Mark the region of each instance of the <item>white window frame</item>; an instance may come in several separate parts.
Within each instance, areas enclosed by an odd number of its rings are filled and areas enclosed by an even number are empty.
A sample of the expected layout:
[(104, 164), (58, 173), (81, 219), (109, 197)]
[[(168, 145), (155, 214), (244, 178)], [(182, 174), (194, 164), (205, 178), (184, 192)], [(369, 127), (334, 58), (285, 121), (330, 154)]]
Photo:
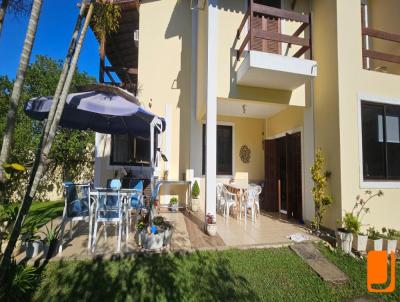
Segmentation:
[[(230, 177), (230, 178), (234, 177), (236, 171), (235, 158), (235, 123), (231, 122), (219, 121), (217, 121), (217, 127), (218, 125), (227, 126), (231, 126), (232, 128), (232, 173), (234, 173), (230, 175), (228, 174), (217, 174), (217, 178), (225, 178)], [(206, 121), (202, 121), (202, 128), (204, 124), (205, 125), (206, 125)], [(203, 141), (201, 141), (201, 146), (202, 148)], [(205, 173), (204, 175), (202, 170), (202, 176), (205, 176)], [(201, 138), (202, 136), (203, 138), (203, 133), (202, 134)], [(202, 155), (202, 159), (203, 161), (203, 157)], [(206, 152), (207, 154), (207, 149)], [(202, 130), (203, 131), (203, 127)]]
[(372, 95), (363, 93), (359, 93), (358, 96), (357, 106), (358, 114), (358, 125), (359, 147), (359, 181), (361, 189), (400, 189), (400, 181), (390, 180), (384, 180), (380, 181), (372, 180), (364, 180), (363, 173), (363, 166), (362, 133), (362, 126), (361, 105), (362, 101), (372, 102), (379, 104), (386, 104), (400, 106), (400, 98), (396, 98), (380, 96)]

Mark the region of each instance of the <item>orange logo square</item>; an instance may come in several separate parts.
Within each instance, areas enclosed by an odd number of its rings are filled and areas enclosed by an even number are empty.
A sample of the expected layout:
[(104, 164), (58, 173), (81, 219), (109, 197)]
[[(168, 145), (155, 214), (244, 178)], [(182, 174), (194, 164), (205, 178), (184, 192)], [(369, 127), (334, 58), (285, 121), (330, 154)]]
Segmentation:
[(389, 293), (395, 291), (395, 256), (393, 252), (391, 252), (390, 259), (390, 281), (386, 288), (382, 289), (373, 288), (373, 285), (383, 285), (387, 284), (388, 280), (387, 267), (387, 262), (388, 256), (386, 251), (369, 251), (367, 258), (367, 287), (369, 292), (382, 293)]

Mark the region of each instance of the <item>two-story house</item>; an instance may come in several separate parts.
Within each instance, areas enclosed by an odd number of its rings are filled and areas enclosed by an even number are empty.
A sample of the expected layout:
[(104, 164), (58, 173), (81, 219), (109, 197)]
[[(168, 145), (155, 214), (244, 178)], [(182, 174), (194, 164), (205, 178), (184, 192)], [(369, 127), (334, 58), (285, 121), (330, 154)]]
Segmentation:
[[(358, 195), (368, 189), (384, 191), (384, 197), (372, 201), (364, 223), (380, 228), (384, 226), (400, 229), (400, 23), (397, 13), (400, 8), (400, 2), (396, 0), (318, 0), (156, 0), (131, 1), (119, 0), (122, 16), (119, 30), (103, 43), (105, 56), (101, 60), (101, 81), (117, 83), (137, 94), (142, 105), (166, 119), (167, 129), (158, 141), (169, 162), (160, 163), (158, 174), (163, 175), (167, 170), (169, 179), (198, 179), (201, 189), (201, 207), (205, 213), (216, 213), (216, 184), (240, 178), (264, 185), (264, 197), (260, 208), (265, 211), (276, 211), (306, 221), (313, 220), (314, 208), (311, 192), (313, 185), (310, 173), (316, 148), (321, 148), (326, 158), (327, 168), (331, 173), (328, 187), (335, 200), (323, 224), (332, 230), (345, 211), (351, 210)], [(146, 157), (139, 141), (131, 142), (129, 137), (112, 137), (96, 134), (96, 149), (95, 182), (102, 182), (121, 166), (128, 167)], [(173, 188), (163, 194), (184, 194)]]

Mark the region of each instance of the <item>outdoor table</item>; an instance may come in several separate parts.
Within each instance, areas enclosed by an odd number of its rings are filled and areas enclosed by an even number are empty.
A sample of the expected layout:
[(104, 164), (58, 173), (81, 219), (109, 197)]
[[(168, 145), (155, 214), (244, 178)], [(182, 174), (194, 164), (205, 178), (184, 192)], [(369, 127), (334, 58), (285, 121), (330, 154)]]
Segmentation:
[[(191, 181), (171, 180), (159, 180), (160, 186), (185, 186), (187, 189), (186, 193), (186, 197), (185, 206), (178, 206), (178, 208), (188, 209), (187, 208), (187, 203), (191, 204)], [(159, 207), (168, 208), (169, 208), (169, 205), (161, 205), (160, 203)]]
[(244, 195), (247, 190), (249, 186), (247, 182), (234, 182), (226, 185), (228, 190), (236, 195), (237, 208), (241, 211), (241, 205), (244, 198)]

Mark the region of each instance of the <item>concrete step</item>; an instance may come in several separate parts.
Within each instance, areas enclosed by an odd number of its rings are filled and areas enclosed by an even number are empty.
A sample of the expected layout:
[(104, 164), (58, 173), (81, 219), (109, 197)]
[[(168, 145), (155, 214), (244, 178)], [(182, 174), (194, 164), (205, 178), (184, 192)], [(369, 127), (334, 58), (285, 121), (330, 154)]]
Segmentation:
[(345, 273), (323, 256), (319, 250), (311, 243), (301, 243), (290, 246), (291, 249), (311, 267), (324, 281), (336, 284), (347, 282), (348, 278)]

